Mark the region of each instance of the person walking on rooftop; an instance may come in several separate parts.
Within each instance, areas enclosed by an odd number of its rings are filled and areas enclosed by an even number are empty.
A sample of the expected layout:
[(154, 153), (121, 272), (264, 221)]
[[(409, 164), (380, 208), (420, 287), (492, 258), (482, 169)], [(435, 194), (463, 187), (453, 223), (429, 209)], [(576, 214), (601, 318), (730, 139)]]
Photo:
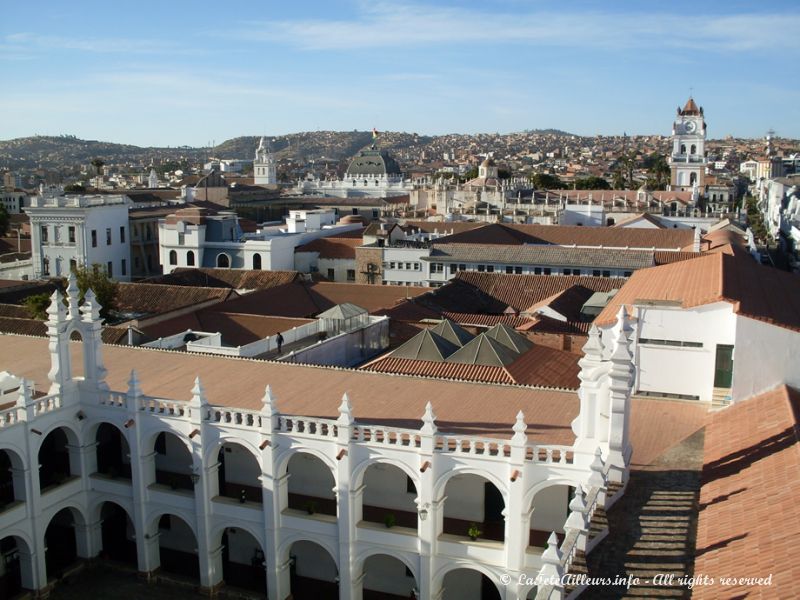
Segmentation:
[(280, 332), (279, 332), (276, 339), (277, 343), (277, 350), (279, 355), (281, 354), (282, 344), (283, 346), (284, 339)]

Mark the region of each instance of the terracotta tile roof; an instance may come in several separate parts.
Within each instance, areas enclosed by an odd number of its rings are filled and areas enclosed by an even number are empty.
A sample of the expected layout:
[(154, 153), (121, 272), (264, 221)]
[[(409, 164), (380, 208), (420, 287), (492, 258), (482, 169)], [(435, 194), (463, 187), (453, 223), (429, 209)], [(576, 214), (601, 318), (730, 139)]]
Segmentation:
[(216, 333), (221, 333), (223, 343), (230, 346), (238, 346), (245, 345), (250, 343), (310, 322), (310, 319), (291, 318), (218, 312), (213, 310), (201, 310), (188, 315), (184, 315), (149, 326), (141, 329), (150, 340), (173, 335), (190, 329), (197, 331)]
[(702, 256), (702, 254), (689, 251), (657, 251), (654, 252), (654, 259), (656, 266), (676, 262), (693, 259)]
[(654, 300), (678, 302), (684, 309), (724, 301), (733, 304), (733, 311), (740, 315), (790, 329), (800, 331), (800, 279), (794, 275), (774, 268), (758, 265), (750, 256), (733, 256), (722, 253), (711, 253), (697, 259), (636, 271), (595, 320), (598, 325), (607, 325), (616, 322), (616, 314), (623, 303), (630, 307), (636, 300)]
[(366, 309), (371, 313), (381, 309), (390, 308), (408, 298), (413, 298), (431, 291), (431, 288), (387, 285), (375, 285), (327, 282), (322, 281), (313, 283), (309, 288), (310, 292), (315, 301), (320, 305), (320, 310), (324, 310), (334, 305), (351, 302)]
[(314, 252), (318, 253), (319, 258), (330, 259), (355, 259), (355, 248), (362, 245), (362, 240), (359, 236), (358, 238), (320, 238), (309, 243), (295, 248), (295, 253)]
[(581, 310), (584, 304), (591, 298), (595, 291), (586, 287), (580, 285), (576, 285), (557, 293), (531, 306), (523, 311), (527, 314), (534, 314), (538, 311), (546, 307), (559, 314), (569, 321), (577, 321), (581, 320)]
[(117, 305), (117, 312), (150, 315), (160, 314), (187, 307), (214, 302), (220, 302), (237, 296), (236, 292), (224, 288), (173, 286), (144, 283), (122, 283), (118, 283)]
[(21, 303), (27, 296), (45, 293), (49, 295), (57, 288), (54, 284), (47, 281), (28, 281), (6, 280), (0, 280), (0, 302), (14, 304)]
[(632, 216), (621, 221), (612, 226), (615, 227), (624, 227), (629, 224), (635, 222), (639, 220), (643, 220), (653, 224), (656, 228), (660, 229), (664, 229), (665, 225), (659, 220), (655, 217), (649, 213), (644, 212)]
[(492, 314), (466, 313), (443, 311), (440, 315), (462, 325), (485, 327), (491, 327), (500, 323), (507, 325), (516, 329), (532, 320), (529, 317), (521, 316), (516, 316), (512, 314)]
[(728, 245), (738, 246), (744, 248), (748, 244), (745, 236), (730, 229), (719, 229), (708, 233), (702, 237), (701, 247), (704, 252)]
[(255, 290), (272, 288), (295, 281), (300, 275), (295, 271), (278, 271), (201, 268), (197, 269), (183, 268), (177, 268), (170, 274), (148, 279), (147, 283), (154, 283), (172, 285), (197, 286)]
[(266, 289), (254, 291), (237, 298), (232, 299), (220, 305), (217, 310), (231, 313), (288, 317), (311, 317), (330, 306), (320, 307), (311, 297), (306, 286), (299, 282), (293, 282)]
[(505, 368), (517, 384), (572, 389), (578, 389), (580, 383), (578, 377), (580, 370), (578, 365), (579, 355), (541, 345), (534, 345), (531, 349), (524, 353), (515, 361)]
[(577, 335), (581, 334), (586, 335), (591, 327), (592, 322), (574, 321), (563, 321), (542, 315), (541, 314), (516, 328), (521, 331), (541, 333), (547, 333), (570, 334)]
[(7, 317), (21, 319), (31, 319), (32, 315), (25, 306), (10, 304), (0, 304), (0, 317)]
[[(569, 445), (575, 440), (570, 425), (578, 413), (579, 405), (577, 393), (523, 387), (433, 380), (414, 377), (386, 375), (361, 371), (196, 355), (123, 346), (103, 346), (103, 356), (108, 372), (107, 381), (112, 390), (126, 391), (132, 364), (137, 369), (144, 395), (189, 401), (195, 377), (200, 376), (210, 404), (260, 410), (264, 387), (270, 383), (280, 412), (289, 414), (336, 418), (342, 394), (346, 390), (352, 402), (355, 418), (360, 421), (402, 427), (420, 427), (425, 403), (432, 400), (440, 431), (510, 438), (517, 411), (525, 412), (530, 442)], [(647, 464), (703, 425), (707, 408), (682, 402), (637, 399), (633, 401), (630, 432), (634, 465)], [(0, 334), (0, 362), (4, 370), (34, 381), (37, 390), (47, 389), (50, 362), (47, 339)], [(74, 360), (78, 360), (81, 346), (76, 343), (71, 348)]]
[(552, 245), (514, 245), (463, 243), (436, 243), (429, 256), (421, 259), (430, 262), (488, 262), (497, 264), (536, 265), (550, 266), (554, 268), (562, 267), (583, 267), (603, 269), (639, 269), (654, 265), (653, 251), (647, 250), (580, 248)]
[(511, 384), (515, 383), (505, 368), (491, 365), (481, 365), (420, 360), (390, 356), (365, 366), (365, 370), (382, 373), (409, 375), (432, 378), (491, 383)]
[(15, 236), (9, 236), (0, 238), (0, 254), (9, 253), (29, 253), (32, 251), (31, 244), (31, 238), (26, 238), (24, 237), (19, 239)]
[[(727, 597), (768, 598), (795, 597), (800, 574), (800, 565), (794, 553), (800, 533), (800, 448), (798, 433), (798, 417), (800, 413), (800, 392), (785, 386), (739, 403), (711, 415), (706, 429), (704, 461), (694, 571), (716, 578), (718, 585), (698, 586), (693, 591), (693, 597), (701, 599)], [(772, 575), (772, 586), (745, 585), (719, 586), (719, 577), (765, 577)]]
[(449, 222), (421, 221), (407, 220), (402, 225), (404, 230), (421, 230), (422, 232), (431, 233), (437, 232), (442, 233), (451, 231), (456, 234), (485, 227), (486, 223), (474, 222)]
[(0, 331), (4, 333), (42, 337), (47, 336), (47, 327), (44, 321), (27, 318), (0, 317)]
[(694, 235), (692, 229), (657, 229), (539, 225), (507, 224), (490, 224), (482, 227), (443, 238), (437, 243), (449, 243), (508, 244), (510, 239), (516, 239), (516, 243), (590, 246), (595, 247), (637, 248), (669, 250), (681, 249), (693, 243)]
[(510, 274), (470, 272), (461, 272), (445, 286), (436, 289), (432, 294), (419, 299), (427, 306), (457, 313), (502, 313), (508, 307), (520, 312), (541, 301), (576, 285), (582, 286), (596, 292), (605, 292), (622, 287), (627, 280), (620, 278), (611, 278), (584, 276), (510, 275)]

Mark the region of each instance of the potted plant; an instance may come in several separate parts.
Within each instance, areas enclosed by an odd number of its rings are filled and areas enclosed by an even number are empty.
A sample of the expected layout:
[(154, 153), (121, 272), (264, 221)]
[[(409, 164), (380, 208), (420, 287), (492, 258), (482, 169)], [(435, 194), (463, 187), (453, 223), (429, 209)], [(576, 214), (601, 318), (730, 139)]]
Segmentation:
[(246, 491), (245, 489), (241, 489), (239, 498), (239, 502), (243, 504), (246, 502), (247, 498)]
[(471, 522), (469, 526), (467, 533), (471, 540), (474, 541), (483, 533), (479, 528), (477, 523)]
[(314, 500), (310, 500), (306, 502), (304, 506), (306, 510), (309, 515), (314, 515), (317, 510), (317, 504)]
[(384, 517), (384, 523), (386, 527), (387, 528), (391, 528), (396, 525), (396, 518), (394, 514), (392, 513), (387, 513)]

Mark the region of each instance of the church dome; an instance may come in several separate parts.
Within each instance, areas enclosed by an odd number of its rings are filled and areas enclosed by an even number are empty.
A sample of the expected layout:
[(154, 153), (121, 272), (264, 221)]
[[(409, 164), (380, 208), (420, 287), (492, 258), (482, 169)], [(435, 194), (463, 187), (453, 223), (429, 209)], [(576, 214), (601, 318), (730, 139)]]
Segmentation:
[(346, 174), (347, 177), (393, 175), (400, 175), (401, 171), (399, 165), (393, 157), (385, 150), (376, 150), (370, 149), (360, 151), (357, 156), (353, 159), (348, 167)]
[(491, 167), (496, 166), (496, 164), (492, 157), (488, 156), (487, 157), (480, 165), (482, 167)]
[(680, 114), (685, 116), (696, 115), (701, 115), (701, 110), (694, 101), (692, 97), (690, 97), (681, 111)]

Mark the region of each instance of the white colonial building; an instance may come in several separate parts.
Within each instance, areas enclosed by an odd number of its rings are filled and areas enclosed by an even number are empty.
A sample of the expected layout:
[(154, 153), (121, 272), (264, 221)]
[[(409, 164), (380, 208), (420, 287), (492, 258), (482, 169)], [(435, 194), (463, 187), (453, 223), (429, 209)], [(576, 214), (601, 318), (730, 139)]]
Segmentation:
[(705, 154), (706, 124), (702, 107), (698, 107), (694, 100), (690, 97), (683, 109), (678, 109), (672, 132), (673, 149), (669, 161), (671, 169), (671, 179), (670, 190), (683, 191), (691, 191), (696, 187), (704, 188), (707, 160)]
[[(330, 597), (358, 600), (372, 590), (387, 597), (455, 600), (565, 598), (559, 578), (580, 554), (591, 550), (606, 533), (588, 531), (595, 511), (605, 506), (607, 485), (616, 490), (627, 481), (631, 449), (628, 438), (632, 369), (629, 320), (622, 310), (615, 335), (605, 347), (594, 329), (581, 360), (581, 392), (492, 386), (493, 405), (486, 408), (486, 385), (395, 377), (346, 370), (262, 362), (102, 345), (99, 307), (90, 291), (81, 307), (74, 279), (68, 288), (68, 308), (57, 291), (48, 312), (48, 340), (8, 336), (0, 346), (2, 367), (29, 374), (27, 380), (5, 373), (0, 378), (0, 460), (7, 467), (1, 470), (0, 544), (20, 588), (41, 592), (80, 559), (107, 558), (132, 564), (146, 578), (174, 572), (211, 591), (224, 584), (276, 600)], [(572, 423), (551, 420), (566, 406), (574, 407)], [(557, 427), (527, 426), (523, 408), (534, 423), (562, 423)]]
[(265, 138), (262, 136), (257, 147), (253, 163), (254, 183), (257, 185), (277, 185), (276, 162), (267, 142), (265, 142)]
[(24, 208), (30, 219), (33, 274), (35, 278), (65, 276), (73, 267), (99, 264), (111, 278), (122, 281), (130, 280), (131, 270), (128, 213), (132, 201), (125, 195), (99, 195), (95, 196), (44, 194), (32, 198), (30, 207)]

